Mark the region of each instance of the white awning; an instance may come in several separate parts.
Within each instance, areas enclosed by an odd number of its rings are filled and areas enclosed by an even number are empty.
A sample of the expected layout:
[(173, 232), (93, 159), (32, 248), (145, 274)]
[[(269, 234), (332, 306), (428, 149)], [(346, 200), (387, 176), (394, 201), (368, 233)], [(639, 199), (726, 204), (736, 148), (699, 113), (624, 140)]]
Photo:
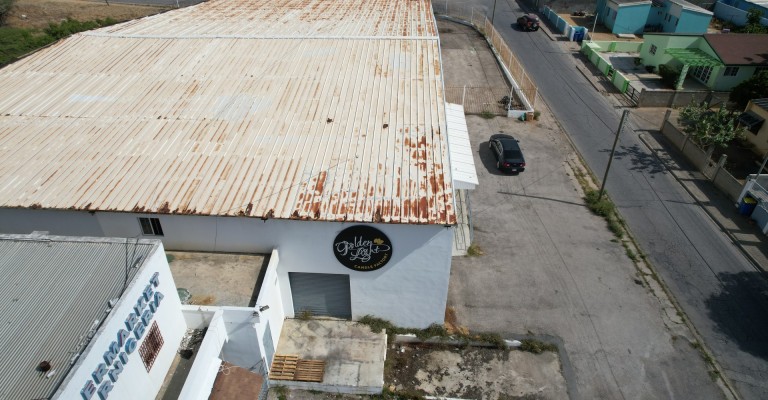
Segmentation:
[(469, 137), (463, 106), (455, 104), (446, 103), (446, 108), (448, 139), (451, 168), (454, 188), (459, 189), (473, 190), (479, 184), (474, 162), (473, 153)]

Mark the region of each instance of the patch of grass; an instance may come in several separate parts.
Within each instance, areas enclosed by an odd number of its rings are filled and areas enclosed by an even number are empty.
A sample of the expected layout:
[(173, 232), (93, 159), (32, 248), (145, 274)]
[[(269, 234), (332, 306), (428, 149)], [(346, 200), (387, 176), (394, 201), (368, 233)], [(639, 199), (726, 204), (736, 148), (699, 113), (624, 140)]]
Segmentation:
[(277, 396), (278, 400), (287, 400), (288, 389), (284, 386), (276, 386), (272, 388), (269, 389), (274, 391)]
[(365, 315), (358, 320), (357, 323), (368, 326), (372, 333), (379, 333), (386, 329), (387, 333), (393, 333), (401, 329), (393, 325), (390, 321), (369, 315)]
[(476, 256), (480, 256), (484, 255), (484, 253), (480, 247), (480, 246), (474, 243), (467, 248), (467, 256), (472, 256), (472, 257)]
[(421, 330), (417, 330), (415, 333), (417, 337), (422, 340), (425, 340), (430, 338), (435, 337), (445, 338), (449, 336), (447, 331), (443, 325), (434, 323), (426, 328)]
[(637, 255), (635, 254), (633, 250), (626, 245), (625, 244), (625, 248), (626, 254), (631, 260), (636, 262), (638, 259)]
[(620, 239), (624, 237), (624, 229), (623, 225), (618, 217), (617, 217), (615, 213), (607, 217), (607, 221), (608, 227), (615, 236)]
[(297, 318), (300, 320), (305, 321), (312, 319), (313, 315), (311, 310), (308, 310), (306, 309), (301, 311), (297, 314)]
[(393, 335), (411, 333), (415, 334), (417, 338), (423, 341), (431, 338), (447, 339), (451, 338), (461, 341), (464, 346), (468, 345), (469, 341), (481, 341), (492, 345), (496, 348), (502, 349), (506, 348), (506, 344), (502, 337), (498, 334), (485, 332), (476, 334), (472, 334), (468, 332), (461, 331), (450, 333), (444, 325), (435, 323), (424, 329), (412, 329), (399, 327), (386, 320), (370, 315), (364, 315), (356, 323), (368, 326), (371, 331), (375, 333), (380, 333), (385, 329), (391, 340)]
[(533, 119), (535, 120), (539, 120), (541, 115), (541, 112), (539, 111), (534, 111), (533, 115)]
[(498, 349), (506, 349), (507, 347), (506, 343), (502, 337), (497, 333), (483, 332), (477, 335), (478, 340), (492, 345)]
[(171, 263), (175, 260), (175, 256), (170, 254), (166, 254), (166, 258), (168, 263), (170, 264)]
[(523, 339), (521, 342), (520, 350), (528, 352), (535, 354), (540, 354), (546, 351), (557, 352), (557, 346), (553, 344), (534, 339)]
[(493, 119), (495, 116), (495, 114), (487, 110), (484, 110), (480, 115), (482, 118), (487, 119)]
[[(118, 22), (108, 17), (107, 19), (82, 22), (72, 19), (68, 19), (57, 24), (51, 23), (46, 29), (28, 29), (22, 28), (0, 27), (0, 66), (8, 64), (33, 51), (76, 33), (97, 28), (111, 25)], [(0, 0), (1, 6), (3, 0)]]
[(589, 209), (595, 214), (599, 216), (606, 217), (610, 215), (614, 212), (614, 206), (612, 202), (608, 199), (607, 195), (603, 195), (603, 197), (599, 198), (599, 190), (590, 189), (585, 191), (585, 200)]

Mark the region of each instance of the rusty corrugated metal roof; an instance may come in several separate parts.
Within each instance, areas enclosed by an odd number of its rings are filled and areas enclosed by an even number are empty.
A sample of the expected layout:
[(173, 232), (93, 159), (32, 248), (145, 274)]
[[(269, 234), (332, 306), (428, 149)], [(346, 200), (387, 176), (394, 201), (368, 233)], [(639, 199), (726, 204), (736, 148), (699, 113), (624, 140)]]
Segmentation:
[[(434, 21), (427, 0), (367, 1), (229, 1), (215, 1), (75, 36), (0, 70), (0, 207), (13, 207), (241, 216), (342, 221), (453, 224), (455, 219), (448, 154), (441, 65)], [(269, 14), (275, 39), (255, 19)], [(322, 12), (310, 13), (304, 7), (323, 8)], [(312, 27), (295, 34), (305, 24)]]

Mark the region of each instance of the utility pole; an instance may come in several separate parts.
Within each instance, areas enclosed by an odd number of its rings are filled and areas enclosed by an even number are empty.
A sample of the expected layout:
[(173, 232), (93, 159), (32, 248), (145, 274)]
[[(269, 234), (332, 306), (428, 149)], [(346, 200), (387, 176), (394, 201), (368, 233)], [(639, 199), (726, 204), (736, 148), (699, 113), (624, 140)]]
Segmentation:
[(492, 13), (492, 17), (491, 22), (495, 29), (494, 23), (495, 13), (495, 12), (497, 0), (494, 0), (493, 8)]
[(601, 199), (604, 192), (605, 185), (614, 155), (616, 146), (621, 132), (622, 131), (627, 118), (629, 114), (629, 110), (624, 110), (622, 115), (618, 129), (615, 136), (609, 159), (599, 193), (598, 197), (598, 201)]

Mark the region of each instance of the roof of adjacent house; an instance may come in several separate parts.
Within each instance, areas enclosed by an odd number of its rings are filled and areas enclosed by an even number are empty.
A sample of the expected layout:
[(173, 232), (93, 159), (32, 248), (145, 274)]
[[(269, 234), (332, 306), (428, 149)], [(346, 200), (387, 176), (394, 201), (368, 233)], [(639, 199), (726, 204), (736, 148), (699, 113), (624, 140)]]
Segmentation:
[(653, 2), (650, 0), (609, 0), (612, 2), (620, 6), (635, 5), (646, 4), (650, 4)]
[(704, 34), (703, 36), (720, 59), (727, 65), (768, 65), (768, 34), (740, 34), (730, 33), (724, 34), (719, 33), (715, 34)]
[[(121, 297), (125, 289), (150, 256), (159, 248), (159, 240), (147, 240), (48, 236), (43, 233), (34, 233), (30, 235), (0, 235), (0, 291), (3, 295), (0, 305), (0, 371), (0, 399), (38, 399), (51, 398), (59, 384), (66, 378), (69, 368), (77, 359), (104, 320), (108, 317), (109, 301)], [(44, 361), (48, 362), (53, 373), (49, 379), (37, 367)]]
[(198, 5), (76, 35), (0, 70), (0, 207), (234, 216), (335, 221), (454, 224), (453, 191), (448, 152), (442, 69), (435, 20), (428, 0), (303, 0), (212, 0)]
[(678, 5), (685, 9), (692, 11), (694, 11), (705, 14), (712, 15), (713, 15), (713, 12), (703, 8), (695, 4), (689, 2), (685, 0), (667, 0)]
[(761, 98), (759, 99), (752, 99), (751, 102), (756, 106), (766, 111), (768, 111), (768, 98)]

